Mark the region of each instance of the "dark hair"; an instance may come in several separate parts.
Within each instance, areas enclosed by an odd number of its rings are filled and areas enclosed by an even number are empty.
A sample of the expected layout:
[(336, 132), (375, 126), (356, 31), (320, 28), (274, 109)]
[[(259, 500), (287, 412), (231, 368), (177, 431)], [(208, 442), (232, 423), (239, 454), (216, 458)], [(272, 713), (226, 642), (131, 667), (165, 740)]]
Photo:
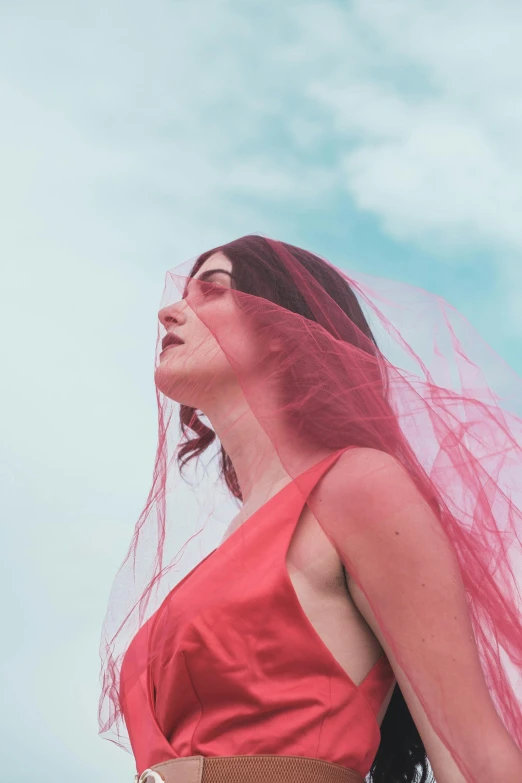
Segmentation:
[[(208, 251), (199, 256), (190, 273), (191, 278), (210, 256), (220, 251), (231, 261), (235, 288), (245, 293), (261, 297), (313, 321), (317, 321), (277, 254), (262, 236), (248, 235)], [(370, 771), (370, 780), (374, 783), (427, 783), (431, 776), (424, 745), (397, 683), (381, 726), (381, 741)], [(377, 344), (357, 298), (347, 281), (333, 267), (311, 252), (286, 243), (280, 243), (315, 279), (368, 340), (364, 349), (373, 344), (377, 352)], [(196, 409), (182, 404), (180, 408), (181, 430), (186, 439), (179, 448), (177, 457), (180, 473), (190, 460), (200, 455), (215, 439), (216, 434), (197, 417)], [(229, 457), (221, 446), (220, 461), (220, 475), (235, 498), (242, 499), (237, 477)], [(189, 438), (188, 429), (196, 434), (196, 438)]]

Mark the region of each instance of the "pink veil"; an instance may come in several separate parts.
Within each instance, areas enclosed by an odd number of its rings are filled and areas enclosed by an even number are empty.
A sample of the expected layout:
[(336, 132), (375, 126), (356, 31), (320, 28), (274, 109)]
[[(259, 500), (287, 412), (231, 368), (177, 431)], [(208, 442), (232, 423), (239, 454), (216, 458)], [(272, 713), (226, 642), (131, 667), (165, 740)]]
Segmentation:
[[(375, 493), (354, 501), (350, 514), (339, 513), (339, 503), (350, 501), (350, 481), (332, 486), (338, 509), (310, 507), (373, 610), (387, 644), (440, 739), (469, 781), (479, 781), (478, 769), (496, 770), (496, 748), (487, 746), (492, 724), (475, 717), (483, 712), (484, 695), (476, 685), (478, 671), (462, 669), (460, 637), (447, 613), (446, 588), (461, 579), (470, 620), (469, 634), (494, 711), (516, 745), (522, 748), (522, 380), (483, 340), (461, 314), (441, 298), (403, 283), (344, 271), (292, 245), (255, 235), (244, 237), (177, 266), (167, 273), (161, 307), (188, 308), (202, 322), (210, 340), (206, 346), (183, 345), (170, 362), (192, 361), (192, 369), (175, 376), (168, 394), (158, 389), (158, 445), (150, 493), (135, 528), (127, 555), (114, 581), (101, 639), (102, 685), (99, 714), (100, 734), (129, 748), (120, 698), (120, 677), (123, 658), (134, 636), (186, 574), (217, 546), (242, 497), (232, 465), (203, 412), (186, 403), (194, 389), (202, 400), (213, 379), (204, 358), (207, 349), (224, 356), (241, 392), (240, 403), (256, 416), (287, 474), (299, 490), (299, 476), (328, 453), (353, 445), (381, 459)], [(422, 524), (438, 544), (410, 562), (389, 552), (373, 570), (365, 555), (372, 540), (367, 531), (377, 514), (380, 526), (372, 533), (383, 534), (417, 503), (420, 512), (410, 524), (413, 536)], [(226, 290), (212, 282), (188, 282), (204, 259), (221, 249), (244, 280), (240, 287)], [(196, 445), (202, 456), (180, 472), (179, 461), (190, 456)], [(158, 326), (156, 369), (166, 330)], [(156, 651), (153, 644), (139, 667), (149, 667)], [(197, 461), (204, 475), (186, 477)], [(412, 612), (424, 621), (413, 625), (408, 619)]]

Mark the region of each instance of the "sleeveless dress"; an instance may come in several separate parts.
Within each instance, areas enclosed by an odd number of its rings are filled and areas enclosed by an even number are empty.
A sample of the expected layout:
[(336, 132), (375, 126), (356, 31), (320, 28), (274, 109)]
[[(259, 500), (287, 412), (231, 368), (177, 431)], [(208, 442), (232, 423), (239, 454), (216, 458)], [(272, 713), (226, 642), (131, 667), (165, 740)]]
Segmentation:
[[(298, 477), (298, 485), (288, 484), (261, 507), (176, 585), (154, 615), (142, 626), (127, 650), (121, 670), (120, 693), (122, 708), (139, 774), (146, 768), (171, 759), (192, 755), (215, 756), (270, 754), (313, 757), (353, 769), (365, 778), (375, 757), (381, 739), (376, 716), (396, 677), (384, 654), (359, 685), (355, 684), (329, 651), (302, 608), (286, 568), (286, 555), (297, 523), (311, 490), (342, 453), (337, 451)], [(163, 628), (169, 628), (168, 644), (158, 642)], [(151, 664), (145, 665), (150, 648), (155, 652)], [(138, 682), (130, 672), (141, 671)]]

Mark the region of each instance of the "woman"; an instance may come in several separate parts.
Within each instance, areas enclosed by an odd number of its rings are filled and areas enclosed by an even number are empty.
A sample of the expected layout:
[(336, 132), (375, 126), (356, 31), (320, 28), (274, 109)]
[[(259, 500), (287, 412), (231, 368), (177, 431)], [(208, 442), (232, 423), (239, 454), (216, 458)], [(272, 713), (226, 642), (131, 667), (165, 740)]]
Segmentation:
[[(113, 592), (103, 640), (104, 684), (100, 714), (101, 730), (115, 732), (124, 720), (141, 781), (291, 781), (361, 781), (369, 773), (374, 782), (430, 780), (428, 758), (438, 783), (522, 781), (522, 706), (509, 677), (522, 668), (522, 634), (513, 563), (520, 554), (521, 510), (514, 477), (522, 464), (520, 419), (490, 389), (465, 351), (447, 307), (420, 291), (401, 303), (397, 283), (379, 300), (324, 260), (305, 250), (259, 236), (248, 236), (202, 254), (190, 268), (170, 272), (159, 317), (161, 345), (155, 372), (160, 414), (159, 439), (153, 486)], [(193, 536), (179, 549), (182, 518), (172, 499), (172, 462), (176, 456), (180, 470), (216, 441), (220, 446), (221, 474), (228, 490), (242, 505), (219, 543), (217, 524), (207, 524), (208, 502), (203, 504), (205, 556), (180, 582), (172, 580), (172, 566), (185, 564)], [(413, 344), (421, 340), (423, 325), (433, 337), (433, 360), (429, 364)], [(388, 349), (381, 353), (362, 308), (369, 309)], [(404, 317), (401, 331), (382, 309), (402, 305)], [(182, 439), (172, 433), (178, 403)], [(133, 588), (135, 598), (124, 608), (122, 596)], [(509, 374), (509, 391), (521, 381)], [(441, 359), (455, 358), (455, 369)]]

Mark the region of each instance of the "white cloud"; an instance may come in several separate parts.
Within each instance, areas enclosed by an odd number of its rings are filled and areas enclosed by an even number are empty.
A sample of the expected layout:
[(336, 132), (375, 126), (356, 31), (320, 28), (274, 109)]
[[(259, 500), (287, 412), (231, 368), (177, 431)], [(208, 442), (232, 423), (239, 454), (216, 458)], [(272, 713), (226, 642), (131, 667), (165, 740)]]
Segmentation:
[[(8, 50), (15, 77), (38, 92), (37, 103), (81, 129), (84, 144), (95, 147), (94, 171), (103, 170), (113, 190), (122, 181), (122, 191), (107, 196), (134, 198), (138, 219), (146, 221), (146, 198), (154, 198), (156, 212), (191, 214), (190, 232), (202, 224), (198, 216), (216, 221), (217, 195), (240, 200), (244, 196), (312, 202), (334, 193), (342, 180), (358, 206), (379, 216), (386, 230), (395, 237), (433, 244), (488, 243), (494, 248), (520, 249), (522, 237), (520, 222), (522, 155), (518, 141), (522, 130), (522, 93), (517, 75), (522, 65), (517, 32), (522, 22), (522, 7), (514, 0), (492, 4), (468, 1), (421, 4), (411, 0), (360, 0), (347, 6), (333, 0), (278, 4), (200, 3), (156, 3), (154, 10), (114, 0), (105, 5), (92, 4), (88, 15), (65, 3), (55, 2), (55, 16), (36, 5), (30, 25), (22, 14), (13, 17)], [(32, 72), (24, 53), (29, 48), (40, 67)], [(320, 156), (325, 144), (336, 152), (327, 164)], [(71, 62), (75, 86), (65, 66)]]
[(485, 243), (507, 257), (509, 266), (522, 248), (522, 191), (520, 184), (522, 173), (522, 90), (518, 76), (522, 67), (518, 33), (522, 24), (522, 7), (516, 1), (491, 4), (471, 2), (424, 4), (409, 0), (385, 3), (374, 0), (359, 0), (344, 24), (360, 29), (374, 55), (354, 72), (349, 69), (332, 80), (328, 74), (311, 82), (308, 93), (331, 113), (346, 185), (359, 207), (379, 215), (387, 232), (401, 239), (445, 246)]

